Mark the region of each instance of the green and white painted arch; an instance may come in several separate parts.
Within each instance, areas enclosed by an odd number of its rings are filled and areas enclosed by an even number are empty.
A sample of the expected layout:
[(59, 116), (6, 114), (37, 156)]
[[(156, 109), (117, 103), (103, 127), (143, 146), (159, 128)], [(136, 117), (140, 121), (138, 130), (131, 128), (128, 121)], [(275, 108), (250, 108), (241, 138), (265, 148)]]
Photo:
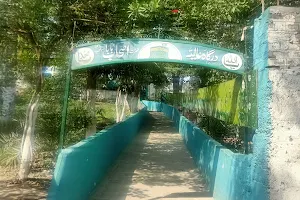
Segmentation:
[(89, 43), (82, 45), (76, 47), (73, 52), (71, 70), (86, 69), (96, 67), (103, 67), (107, 65), (122, 63), (145, 62), (170, 62), (188, 64), (216, 69), (233, 72), (233, 73), (242, 74), (245, 72), (245, 67), (243, 55), (236, 51), (216, 47), (193, 42), (177, 40), (151, 39), (124, 39), (120, 40), (106, 40), (99, 42)]

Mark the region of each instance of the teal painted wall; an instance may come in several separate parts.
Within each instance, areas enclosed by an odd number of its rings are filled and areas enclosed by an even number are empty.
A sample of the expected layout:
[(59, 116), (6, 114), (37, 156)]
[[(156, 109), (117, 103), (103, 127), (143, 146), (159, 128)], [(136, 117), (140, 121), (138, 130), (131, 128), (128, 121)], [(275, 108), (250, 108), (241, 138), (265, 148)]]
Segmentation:
[(189, 120), (183, 116), (181, 116), (177, 109), (174, 108), (165, 104), (162, 104), (163, 109), (162, 109), (166, 116), (174, 120), (174, 124), (179, 127), (179, 131), (187, 147), (197, 166), (203, 174), (206, 181), (207, 181), (208, 187), (215, 200), (248, 200), (248, 192), (250, 188), (249, 176), (247, 174), (250, 170), (251, 155), (247, 155), (234, 153), (226, 148), (209, 136)]
[(161, 112), (162, 110), (162, 104), (160, 102), (156, 102), (143, 100), (142, 103), (146, 106), (148, 111), (157, 112)]
[[(248, 155), (234, 153), (226, 148), (209, 136), (189, 120), (180, 114), (180, 113), (176, 108), (162, 103), (162, 111), (166, 116), (174, 121), (174, 126), (176, 126), (184, 141), (188, 150), (193, 158), (195, 163), (202, 173), (208, 185), (208, 187), (215, 200), (248, 200), (250, 188), (251, 186), (249, 178), (252, 156)], [(155, 108), (156, 102), (145, 101), (144, 105), (149, 105), (148, 110), (152, 112), (151, 108)]]
[(50, 200), (83, 200), (88, 199), (90, 195), (97, 185), (104, 177), (107, 171), (124, 148), (128, 145), (139, 131), (142, 125), (146, 122), (149, 115), (148, 110), (144, 109), (138, 113), (130, 117), (123, 122), (119, 123), (108, 129), (102, 131), (72, 146), (65, 149), (59, 154), (47, 199)]
[[(162, 103), (162, 111), (166, 116), (174, 121), (174, 126), (176, 126), (197, 166), (203, 174), (209, 189), (215, 200), (247, 200), (251, 199), (262, 200), (268, 199), (268, 193), (267, 188), (261, 188), (261, 184), (257, 183), (268, 176), (259, 171), (260, 167), (258, 165), (268, 164), (266, 163), (258, 163), (257, 161), (263, 162), (261, 161), (267, 156), (254, 154), (249, 155), (234, 153), (226, 148), (209, 136), (189, 120), (180, 114), (176, 108)], [(155, 108), (156, 102), (148, 102), (144, 104), (149, 105), (148, 109), (152, 112), (151, 108)], [(259, 143), (255, 147), (258, 151), (261, 144)]]
[(257, 70), (258, 78), (257, 90), (258, 116), (258, 127), (254, 134), (253, 141), (253, 158), (251, 164), (251, 169), (249, 173), (250, 177), (251, 191), (249, 194), (249, 200), (269, 200), (269, 186), (268, 173), (269, 175), (268, 164), (269, 160), (268, 157), (270, 145), (271, 129), (271, 125), (270, 104), (271, 98), (272, 84), (269, 78), (268, 60), (269, 54), (268, 28), (270, 23), (270, 11), (271, 10), (267, 9), (260, 18), (255, 20), (254, 29), (254, 40), (253, 59), (254, 69)]

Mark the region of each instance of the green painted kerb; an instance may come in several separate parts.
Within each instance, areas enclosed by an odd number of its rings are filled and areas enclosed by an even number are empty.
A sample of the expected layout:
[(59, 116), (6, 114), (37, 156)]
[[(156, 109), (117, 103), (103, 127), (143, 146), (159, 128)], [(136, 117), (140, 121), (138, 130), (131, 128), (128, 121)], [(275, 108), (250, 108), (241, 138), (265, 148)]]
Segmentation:
[(89, 68), (122, 63), (143, 62), (170, 62), (188, 64), (205, 67), (228, 71), (239, 74), (243, 74), (245, 70), (243, 55), (235, 51), (198, 43), (176, 40), (150, 39), (125, 39), (123, 40), (112, 40), (93, 43), (89, 43), (77, 47), (73, 52), (72, 70), (84, 69)]

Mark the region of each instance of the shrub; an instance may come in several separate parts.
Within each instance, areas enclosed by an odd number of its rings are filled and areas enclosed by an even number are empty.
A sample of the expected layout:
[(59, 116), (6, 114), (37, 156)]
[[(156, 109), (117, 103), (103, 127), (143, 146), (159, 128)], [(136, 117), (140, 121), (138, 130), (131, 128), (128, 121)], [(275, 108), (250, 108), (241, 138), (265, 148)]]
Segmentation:
[(23, 137), (19, 134), (13, 132), (9, 134), (0, 134), (0, 165), (6, 167), (12, 168), (16, 168), (18, 166), (19, 162), (19, 156), (20, 146), (22, 138)]

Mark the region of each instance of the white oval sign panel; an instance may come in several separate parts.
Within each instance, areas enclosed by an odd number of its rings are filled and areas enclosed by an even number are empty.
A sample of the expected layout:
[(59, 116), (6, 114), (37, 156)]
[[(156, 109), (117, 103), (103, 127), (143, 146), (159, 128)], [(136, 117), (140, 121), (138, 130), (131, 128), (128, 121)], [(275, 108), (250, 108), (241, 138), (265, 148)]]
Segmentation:
[(242, 67), (243, 63), (243, 61), (241, 57), (241, 56), (238, 55), (233, 53), (229, 53), (225, 54), (222, 58), (222, 62), (223, 66), (227, 68), (227, 69), (234, 70), (238, 70)]
[(75, 55), (75, 59), (77, 63), (84, 65), (86, 65), (90, 63), (94, 60), (94, 53), (92, 49), (88, 48), (84, 47), (86, 48), (81, 48), (76, 51)]

